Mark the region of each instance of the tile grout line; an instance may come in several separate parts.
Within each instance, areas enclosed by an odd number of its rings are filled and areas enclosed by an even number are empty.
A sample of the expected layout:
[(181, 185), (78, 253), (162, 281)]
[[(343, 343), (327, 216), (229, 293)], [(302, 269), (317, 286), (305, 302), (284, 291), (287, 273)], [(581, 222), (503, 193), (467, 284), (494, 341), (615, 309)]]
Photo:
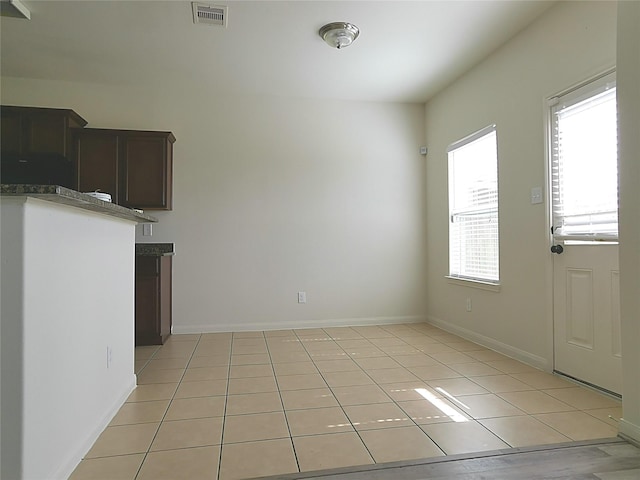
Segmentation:
[[(445, 456), (447, 456), (447, 454), (443, 447), (434, 439), (418, 424), (414, 421), (418, 427), (426, 436), (438, 449)], [(435, 359), (425, 352), (424, 352), (418, 348), (422, 353), (428, 356), (434, 360), (438, 361)], [(430, 384), (425, 380), (421, 379), (419, 380), (423, 382), (431, 388)], [(398, 407), (405, 411), (399, 404)], [(408, 370), (409, 371), (408, 368), (404, 367)], [(443, 342), (438, 342), (441, 343)]]
[[(353, 421), (350, 419), (341, 402), (337, 398), (333, 389), (329, 384), (323, 374), (324, 373), (332, 373), (330, 372), (322, 372), (318, 367), (313, 359), (310, 354), (311, 360), (318, 369), (319, 373), (327, 385), (327, 387), (331, 392), (336, 399), (340, 408), (345, 416), (349, 421), (352, 427), (369, 455), (374, 463), (374, 464), (378, 463), (364, 440), (361, 435), (359, 430), (353, 425)], [(379, 384), (348, 354), (346, 350), (338, 344), (331, 334), (330, 334), (323, 330), (327, 336), (328, 335), (345, 353), (349, 357), (350, 361), (352, 361), (358, 366), (359, 370), (370, 378), (374, 385), (381, 388)], [(393, 404), (398, 408), (406, 415), (406, 412), (398, 405), (395, 402), (391, 397), (389, 397)], [(388, 353), (383, 351), (385, 353), (385, 357), (390, 357)], [(416, 426), (414, 419), (410, 419)], [(370, 343), (375, 346), (371, 341)]]
[[(534, 415), (524, 411), (508, 400), (504, 398), (496, 392), (493, 394), (495, 395), (512, 406), (524, 412), (527, 417), (539, 422), (544, 425), (550, 428), (557, 433), (568, 438), (573, 441), (569, 436), (561, 432), (552, 426), (534, 417)], [(515, 449), (515, 447), (508, 442), (496, 432), (490, 429), (480, 422), (479, 423), (493, 434), (498, 437), (508, 445)], [(534, 390), (530, 390), (525, 392), (534, 391), (545, 394), (551, 398), (555, 398), (539, 389)], [(511, 393), (509, 392), (500, 392), (503, 393)], [(557, 411), (552, 413), (558, 413)], [(495, 418), (500, 418), (498, 417), (492, 417)], [(573, 408), (572, 406), (568, 405), (569, 406)]]
[[(265, 336), (265, 341), (267, 352), (270, 362), (271, 368), (273, 373), (278, 395), (279, 396), (283, 414), (289, 435), (289, 440), (291, 444), (298, 472), (297, 473), (301, 472), (300, 463), (293, 438), (289, 421), (284, 404), (278, 380), (273, 362), (269, 345)], [(263, 333), (264, 336), (264, 330)]]
[[(275, 365), (273, 361), (272, 353), (269, 344), (266, 340), (265, 332), (261, 331), (262, 338), (265, 342), (271, 368), (278, 391), (281, 404), (289, 432), (289, 437), (293, 447), (298, 469), (300, 471), (300, 467), (299, 463), (293, 442), (293, 438), (286, 414), (286, 410), (284, 404), (278, 380), (275, 371)], [(164, 421), (171, 405), (175, 399), (175, 396), (179, 387), (182, 383), (189, 366), (195, 355), (197, 347), (202, 339), (202, 334), (200, 334), (193, 351), (192, 351), (184, 371), (172, 396), (162, 419), (151, 443), (152, 445)], [(369, 373), (356, 362), (353, 357), (348, 354), (344, 347), (339, 344), (337, 339), (332, 336), (332, 335), (321, 329), (330, 339), (332, 343), (335, 343), (339, 348), (348, 358), (343, 359), (346, 361), (353, 361), (357, 366), (359, 370), (353, 370), (362, 372), (373, 381), (373, 385), (384, 390), (383, 385), (374, 380)], [(325, 378), (324, 373), (330, 373), (320, 371), (316, 362), (321, 361), (321, 358), (314, 360), (302, 339), (294, 332), (299, 343), (309, 357), (309, 360), (314, 366), (325, 383), (329, 391), (335, 396), (333, 389), (335, 387), (330, 387)], [(231, 350), (229, 354), (229, 364), (227, 370), (227, 385), (225, 399), (225, 404), (223, 416), (223, 432), (224, 430), (224, 419), (226, 419), (227, 405), (229, 394), (229, 387), (231, 364), (231, 357), (233, 353), (233, 345), (234, 335), (231, 331)], [(403, 339), (406, 337), (400, 337), (395, 333), (384, 330), (393, 337), (400, 340), (408, 345), (410, 345), (423, 355), (431, 356), (423, 351), (417, 346), (409, 344)], [(484, 429), (509, 445), (511, 444), (505, 440), (497, 433), (493, 431), (488, 427), (481, 423), (480, 420), (485, 420), (472, 418), (475, 423), (479, 423)], [(162, 347), (160, 347), (152, 353), (138, 373), (142, 373), (148, 366), (152, 359), (161, 351)], [(585, 413), (596, 420), (604, 424), (609, 424), (582, 409), (569, 405), (573, 410), (573, 411)], [(510, 393), (508, 392), (494, 392), (489, 390), (487, 394), (493, 395), (501, 399), (516, 408), (519, 408), (507, 400), (501, 397), (500, 393)], [(553, 427), (540, 420), (535, 419), (533, 415), (526, 412), (523, 412), (526, 417), (533, 418), (557, 432), (565, 436), (567, 436)], [(136, 478), (138, 476), (143, 465), (146, 460), (147, 456), (150, 451), (151, 445), (144, 455), (143, 460), (136, 474)], [(416, 426), (421, 429), (430, 440), (441, 450), (440, 446), (412, 419), (411, 419)], [(373, 456), (364, 442), (358, 430), (354, 428), (355, 432), (358, 436), (367, 450), (373, 460)], [(540, 389), (530, 385), (531, 389), (526, 391), (535, 391), (543, 393), (550, 397), (555, 398)], [(379, 358), (390, 358), (395, 359), (394, 355), (383, 350), (382, 352), (384, 356)], [(390, 401), (399, 408), (406, 414), (403, 408), (399, 405), (397, 400), (389, 397)], [(460, 375), (460, 377), (475, 383), (469, 376), (456, 371)], [(218, 467), (218, 476), (220, 471), (222, 450), (222, 439), (221, 442), (220, 455)], [(500, 371), (500, 374), (493, 374), (496, 375), (506, 375), (517, 380), (518, 380), (509, 373)], [(475, 362), (487, 365), (486, 361), (480, 360), (473, 357)], [(339, 406), (345, 415), (346, 416), (342, 403), (338, 402)], [(411, 373), (408, 367), (401, 365), (402, 369)], [(430, 385), (427, 381), (417, 377), (421, 382)], [(361, 334), (356, 331), (363, 339), (370, 340)], [(427, 333), (416, 330), (419, 333), (429, 336)], [(383, 430), (381, 429), (369, 429), (366, 431), (373, 430)], [(435, 359), (433, 359), (446, 366), (447, 365)], [(440, 339), (437, 343), (444, 344)], [(500, 418), (500, 416), (495, 417), (486, 417), (489, 418)], [(375, 347), (380, 348), (374, 344), (371, 344)], [(296, 363), (294, 362), (283, 362), (286, 363)], [(307, 436), (314, 436), (313, 434), (311, 435), (304, 435)], [(344, 339), (348, 341), (352, 339)], [(542, 371), (539, 373), (547, 373)], [(319, 409), (323, 407), (315, 407)], [(480, 387), (484, 388), (481, 384)]]
[[(458, 373), (462, 376), (457, 378), (465, 378), (465, 379), (473, 382), (473, 379), (466, 375), (459, 372)], [(338, 344), (339, 347), (344, 350), (344, 347), (341, 347), (337, 340), (331, 336), (331, 334), (327, 332), (325, 332), (331, 339), (333, 341)], [(500, 397), (497, 393), (490, 390), (488, 391), (487, 391), (486, 395), (494, 395)], [(387, 332), (391, 335), (397, 338), (401, 341), (405, 341), (402, 339), (406, 337), (399, 337), (391, 332)], [(365, 369), (358, 365), (361, 371), (362, 370), (366, 375), (370, 376), (366, 371)], [(385, 357), (393, 358), (391, 354), (385, 352)], [(423, 354), (426, 354), (422, 351), (418, 349), (420, 348), (413, 345), (411, 345), (414, 347)], [(380, 387), (382, 385), (379, 383), (374, 380), (374, 384)], [(485, 362), (479, 361), (481, 360), (474, 359), (475, 362), (483, 363)], [(473, 418), (472, 420), (477, 423), (479, 423), (478, 419)], [(408, 367), (402, 366), (403, 369), (410, 371)], [(436, 341), (438, 342), (433, 342), (436, 343), (443, 344), (442, 341)], [(428, 384), (429, 384), (429, 381), (420, 380), (422, 381)], [(580, 409), (576, 409), (576, 407), (571, 407), (577, 411), (581, 410)], [(531, 415), (526, 413), (526, 412), (522, 412), (528, 416), (533, 416)], [(500, 374), (509, 375), (508, 373), (504, 372)], [(535, 389), (532, 385), (530, 389), (535, 390)], [(397, 402), (392, 399), (392, 403), (393, 402), (397, 404)], [(433, 359), (441, 363), (438, 359)], [(492, 431), (490, 432), (496, 435), (495, 432)], [(402, 409), (402, 408), (399, 404), (398, 407)], [(315, 366), (315, 362), (312, 361)], [(593, 417), (598, 420), (597, 417)], [(428, 354), (425, 355), (429, 356)], [(488, 427), (484, 427), (487, 428), (488, 430)], [(308, 349), (307, 352), (309, 352)], [(349, 359), (352, 360), (352, 358)], [(509, 403), (511, 402), (506, 402)]]
[(234, 333), (232, 331), (231, 334), (229, 352), (229, 358), (227, 372), (226, 386), (224, 407), (223, 411), (221, 432), (220, 439), (220, 449), (218, 457), (218, 467), (217, 465), (215, 480), (219, 479), (221, 470), (225, 426), (226, 426), (227, 411), (227, 407), (229, 394), (229, 388), (232, 362), (233, 348)]
[[(405, 410), (399, 403), (400, 402), (390, 397), (391, 401), (407, 415), (426, 437), (434, 443), (442, 453), (446, 455), (445, 451), (435, 441), (422, 427), (421, 424), (417, 423)], [(428, 380), (423, 379), (411, 371), (409, 367), (401, 365), (402, 368), (416, 377), (418, 381), (424, 384), (430, 388), (432, 388)], [(442, 362), (441, 362), (419, 348), (419, 346), (409, 344), (405, 342), (406, 343), (414, 348), (419, 352), (437, 362), (437, 365), (441, 365), (448, 366)], [(397, 338), (404, 342), (404, 340), (391, 332), (388, 333), (392, 333)], [(382, 385), (374, 381), (376, 385), (383, 389)], [(439, 340), (433, 343), (442, 344)], [(391, 358), (393, 358), (390, 354), (386, 354)], [(431, 365), (426, 366), (428, 369)], [(420, 333), (427, 336), (426, 334), (419, 332)]]
[[(429, 436), (420, 426), (402, 407), (396, 400), (387, 394), (393, 404), (402, 411), (409, 421), (410, 420), (413, 424), (413, 426), (417, 427), (426, 437), (433, 441)], [(399, 337), (394, 333), (382, 328), (386, 331), (391, 334), (396, 338), (400, 340), (407, 345), (409, 345), (413, 348), (419, 349), (413, 345), (411, 345), (406, 342), (400, 337)], [(363, 369), (364, 373), (368, 375), (377, 387), (383, 390), (385, 389)], [(382, 350), (388, 358), (395, 360), (392, 355), (387, 352)], [(403, 365), (400, 367), (413, 375), (413, 373), (408, 368)], [(378, 464), (374, 457), (370, 451), (370, 454), (375, 464)], [(358, 431), (360, 437), (367, 450), (369, 450), (361, 436)], [(444, 451), (436, 444), (437, 448), (441, 450), (444, 454)], [(420, 378), (417, 375), (416, 378)], [(380, 358), (385, 358), (384, 356)], [(385, 393), (386, 395), (386, 390)], [(397, 427), (400, 428), (402, 427)]]
[[(160, 348), (156, 348), (156, 349), (150, 356), (145, 359), (140, 359), (145, 361), (143, 365), (137, 373), (136, 371), (136, 378), (138, 374), (142, 373), (142, 371), (146, 368), (153, 357)], [(135, 369), (135, 347), (134, 345), (134, 371)]]
[[(455, 369), (455, 367), (452, 367), (442, 362), (441, 363), (449, 368), (451, 368), (463, 377), (457, 377), (459, 378), (463, 378), (475, 384), (482, 389), (487, 390), (487, 394), (478, 394), (481, 395), (493, 395), (499, 398), (508, 403), (515, 408), (522, 411), (522, 410), (515, 405), (500, 396), (498, 392), (494, 392), (481, 385), (476, 382), (468, 375), (460, 372)], [(497, 433), (493, 431), (481, 422), (484, 419), (479, 419), (471, 416), (472, 421), (480, 426), (488, 432), (495, 436), (505, 443), (511, 447), (511, 444)], [(486, 362), (476, 359), (475, 357), (471, 357), (477, 362), (487, 365)], [(501, 373), (517, 380), (519, 380), (507, 373), (501, 372)], [(524, 415), (530, 417), (532, 416), (523, 411)], [(439, 341), (437, 342), (443, 345), (447, 345), (443, 342)], [(487, 417), (490, 418), (504, 418), (500, 416), (495, 417)], [(444, 450), (438, 445), (439, 448), (446, 454)], [(433, 442), (437, 444), (435, 440), (430, 437)], [(424, 382), (430, 385), (429, 380)], [(463, 397), (466, 395), (458, 395), (457, 396)], [(467, 354), (464, 352), (455, 352), (460, 353)], [(435, 357), (434, 360), (439, 361)], [(533, 389), (535, 388), (532, 386), (530, 387)], [(430, 356), (432, 355), (426, 354)]]
[[(390, 397), (392, 401), (409, 419), (413, 421), (414, 425), (431, 441), (432, 441), (441, 452), (446, 455), (445, 451), (418, 423), (414, 420), (396, 400)], [(418, 378), (418, 380), (426, 385), (430, 386), (428, 381), (424, 380), (411, 372), (408, 367), (402, 366), (404, 369)], [(446, 366), (444, 363), (440, 362), (429, 355), (428, 353), (424, 352), (414, 345), (410, 345), (423, 354), (426, 355), (441, 364)], [(381, 388), (379, 383), (375, 382), (376, 385)], [(401, 340), (403, 339), (394, 334), (398, 338)], [(388, 356), (392, 358), (389, 354)]]
[[(147, 450), (144, 454), (143, 459), (135, 475), (134, 480), (137, 479), (151, 450), (152, 445), (157, 437), (159, 431), (163, 424), (167, 414), (172, 404), (183, 378), (187, 371), (188, 366), (193, 356), (202, 336), (201, 334), (200, 334), (192, 351), (186, 366), (185, 365), (184, 371), (179, 380), (177, 384), (176, 390), (174, 391), (165, 411), (160, 421)], [(162, 345), (155, 351), (153, 357), (161, 350), (164, 345)]]
[[(422, 428), (415, 420), (411, 418), (411, 415), (407, 414), (407, 413), (402, 406), (398, 404), (398, 402), (394, 399), (390, 397), (392, 403), (397, 407), (408, 417), (407, 419), (412, 421), (416, 427), (417, 426), (438, 448), (442, 453), (446, 455), (445, 450), (441, 448), (439, 444), (426, 432)], [(471, 417), (471, 421), (477, 424), (485, 429), (490, 433), (500, 439), (503, 440), (498, 434), (492, 431), (487, 427), (485, 425), (481, 424), (479, 420), (473, 417)], [(373, 379), (366, 370), (364, 370), (358, 363), (358, 366), (362, 372), (369, 376), (374, 383), (374, 385), (379, 386), (377, 387), (382, 388), (381, 384), (380, 384)], [(362, 438), (359, 431), (354, 426), (354, 429), (367, 449), (366, 444)], [(455, 377), (458, 378), (464, 378), (474, 383), (476, 383), (465, 375), (458, 372), (461, 376), (462, 377)], [(406, 343), (403, 339), (392, 332), (388, 332), (390, 333), (396, 338)], [(414, 345), (410, 345), (415, 348), (423, 354), (430, 356), (429, 354), (424, 352)], [(419, 380), (424, 383), (430, 386), (429, 382), (418, 377)], [(385, 353), (385, 357), (386, 357), (393, 358), (391, 354), (388, 353), (383, 351)], [(402, 367), (403, 369), (409, 371), (407, 372), (412, 373), (407, 367), (403, 366)], [(441, 362), (436, 359), (434, 359), (434, 360), (443, 365), (447, 366), (447, 365)], [(380, 429), (367, 429), (367, 431), (372, 430), (382, 430)], [(436, 343), (441, 344), (445, 345), (442, 343), (444, 342), (439, 341)], [(329, 388), (332, 392), (333, 394), (333, 389), (329, 385)], [(486, 394), (491, 394), (496, 395), (490, 391)], [(333, 339), (330, 334), (324, 332), (328, 335)], [(510, 445), (509, 443), (505, 441), (506, 445)], [(479, 387), (483, 388), (485, 388), (480, 385), (478, 385)], [(346, 416), (346, 413), (343, 408), (343, 412), (344, 412)], [(399, 427), (390, 427), (393, 428), (401, 428)], [(322, 376), (322, 372), (320, 372), (321, 374)], [(373, 459), (373, 455), (371, 455), (372, 457)], [(411, 344), (406, 344), (409, 345)], [(326, 383), (326, 378), (325, 381)], [(348, 419), (348, 414), (347, 417)]]
[[(596, 420), (608, 426), (609, 424), (591, 414), (584, 409), (569, 404), (547, 393), (545, 390), (554, 390), (566, 387), (549, 388), (541, 389), (527, 383), (514, 377), (510, 373), (505, 373), (505, 375), (520, 381), (530, 387), (531, 387), (531, 390), (527, 390), (507, 392), (491, 392), (489, 393), (495, 395), (512, 406), (524, 412), (526, 416), (550, 428), (559, 434), (568, 438), (574, 440), (566, 434), (560, 431), (553, 426), (535, 417), (535, 415), (540, 415), (558, 413), (582, 412), (590, 416)], [(499, 393), (516, 393), (518, 392), (537, 392), (566, 405), (570, 408), (565, 411), (542, 412), (538, 413), (528, 413), (504, 397)], [(500, 436), (496, 433), (489, 429), (490, 432), (497, 436)], [(503, 439), (506, 443), (510, 445), (507, 441)], [(499, 417), (489, 417), (492, 418), (501, 418)]]
[[(565, 404), (572, 409), (568, 411), (582, 412), (588, 414), (590, 413), (568, 404), (547, 393), (541, 388), (536, 387), (526, 382), (515, 377), (512, 372), (507, 372), (497, 369), (501, 372), (497, 375), (505, 375), (513, 379), (521, 382), (530, 387), (530, 390), (523, 390), (523, 392), (530, 392), (535, 391), (546, 395)], [(493, 395), (499, 398), (515, 408), (522, 411), (525, 416), (539, 422), (559, 434), (565, 437), (572, 438), (543, 421), (535, 418), (534, 414), (530, 414), (500, 395), (500, 393), (512, 393), (510, 392), (496, 392), (489, 390), (486, 395)], [(496, 432), (495, 432), (481, 422), (481, 420), (496, 418), (507, 418), (502, 416), (488, 417), (485, 419), (477, 419), (472, 416), (473, 420), (489, 432), (497, 437), (508, 445), (512, 446), (508, 441)], [(473, 358), (478, 362), (485, 364), (492, 368), (494, 368), (485, 361)], [(466, 379), (476, 383), (469, 375), (462, 374)], [(591, 416), (605, 424), (607, 423), (592, 415)], [(541, 370), (534, 373), (548, 373)], [(517, 362), (522, 363), (515, 359), (508, 358)], [(551, 413), (565, 413), (563, 412), (548, 412)], [(478, 386), (487, 389), (481, 385)], [(550, 390), (555, 388), (547, 388)], [(565, 388), (563, 387), (555, 387), (558, 388)]]
[[(176, 388), (170, 398), (166, 409), (154, 436), (148, 449), (146, 453), (144, 453), (141, 463), (136, 474), (136, 478), (140, 473), (142, 467), (147, 459), (149, 453), (151, 453), (151, 446), (155, 440), (159, 430), (165, 421), (166, 417), (171, 406), (176, 399), (177, 389), (178, 391), (179, 386), (184, 384), (183, 381), (191, 363), (195, 357), (197, 348), (201, 341), (204, 341), (204, 334), (197, 334), (199, 335), (192, 352), (191, 353), (188, 358), (187, 364), (179, 380)], [(341, 346), (336, 339), (332, 337), (332, 335), (323, 330), (322, 330), (330, 339), (334, 343), (336, 343), (339, 348), (339, 351), (345, 352), (346, 356), (349, 358), (345, 358), (345, 361), (351, 361), (357, 364), (358, 368), (357, 372), (358, 371), (362, 371), (366, 375), (373, 381), (373, 385), (377, 386), (378, 388), (382, 388), (386, 384), (381, 384), (375, 381), (368, 372), (357, 363), (354, 358), (346, 354), (348, 350)], [(227, 384), (225, 399), (225, 403), (223, 417), (223, 429), (224, 427), (224, 420), (226, 417), (227, 405), (227, 401), (229, 397), (229, 391), (230, 371), (232, 366), (231, 361), (232, 349), (229, 354), (229, 362), (227, 366)], [(138, 373), (139, 374), (143, 373), (146, 369), (150, 368), (151, 362), (154, 360), (162, 360), (156, 358), (156, 355), (159, 355), (162, 350), (163, 346), (160, 346), (145, 360), (144, 365), (140, 369)], [(273, 363), (273, 359), (271, 355), (271, 351), (267, 343), (267, 352), (268, 354), (272, 372), (273, 372), (276, 383), (280, 397), (282, 407), (286, 417), (286, 410), (284, 410), (284, 404), (283, 399), (275, 373), (275, 364)], [(572, 408), (571, 412), (579, 412), (587, 415), (591, 418), (605, 425), (610, 425), (604, 421), (582, 408), (575, 407), (567, 404), (568, 406)], [(472, 418), (475, 423), (479, 423), (483, 428), (503, 441), (508, 445), (511, 444), (505, 440), (497, 433), (492, 430), (487, 426), (482, 423), (484, 419), (478, 419)], [(309, 357), (309, 361), (313, 364), (316, 369), (318, 369), (316, 362), (323, 360), (320, 358), (315, 361), (311, 355), (305, 345), (301, 340), (296, 333), (296, 338), (298, 338), (298, 342), (301, 344), (303, 349)], [(530, 414), (526, 412), (523, 412), (526, 417), (535, 419), (546, 426), (560, 434), (566, 436), (566, 434), (564, 434), (552, 426), (534, 417), (535, 414)], [(490, 389), (486, 395), (492, 395), (497, 397), (518, 409), (518, 407), (504, 398), (499, 394), (504, 393), (510, 393), (508, 392), (495, 392)], [(531, 385), (526, 384), (532, 388), (526, 391), (537, 392), (542, 393), (561, 402), (561, 400), (549, 394), (541, 389)], [(383, 357), (379, 358), (390, 358), (395, 359), (396, 356), (401, 355), (406, 355), (401, 353), (396, 355), (389, 353), (385, 351), (382, 351)], [(326, 382), (323, 372), (318, 371), (319, 375), (324, 381), (329, 391), (331, 391), (334, 395), (333, 387), (330, 387)], [(408, 343), (403, 339), (409, 337), (399, 337), (398, 334), (384, 330), (388, 333), (393, 337), (397, 338), (403, 342)], [(424, 352), (425, 351), (420, 350), (419, 346), (409, 344), (419, 352), (427, 356), (431, 356), (429, 354)], [(457, 372), (461, 376), (458, 378), (463, 378), (471, 381), (476, 384), (471, 377), (467, 375)], [(500, 374), (493, 374), (496, 375), (504, 375), (508, 376), (517, 380), (512, 374), (508, 372), (504, 372), (500, 370)], [(404, 411), (404, 409), (397, 403), (401, 401), (390, 398), (390, 403), (397, 405), (400, 409)], [(473, 357), (475, 362), (487, 365), (486, 362), (491, 360), (481, 360)], [(487, 417), (486, 419), (499, 418), (506, 418), (506, 417), (499, 415), (491, 417)], [(425, 384), (430, 386), (429, 381), (419, 378), (420, 381)], [(293, 438), (291, 435), (291, 431), (288, 424), (288, 419), (287, 421), (287, 425), (289, 429), (289, 434), (293, 445)], [(233, 340), (234, 334), (230, 331), (231, 339), (231, 347), (233, 347)], [(422, 334), (428, 336), (428, 332), (424, 331), (415, 330)], [(427, 433), (423, 431), (427, 437), (431, 439), (435, 444), (439, 446)], [(410, 372), (409, 367), (402, 365), (403, 369)], [(262, 333), (262, 338), (266, 339), (264, 330)], [(445, 345), (443, 341), (439, 340), (437, 343)], [(383, 430), (381, 429), (369, 429), (365, 431), (378, 430)], [(340, 403), (339, 405), (345, 414), (344, 409)], [(354, 431), (360, 436), (360, 432), (357, 430)], [(448, 367), (448, 365), (438, 361), (438, 362)], [(130, 454), (122, 454), (125, 455), (137, 455), (132, 453)], [(220, 468), (220, 458), (219, 460), (218, 471)], [(561, 412), (548, 412), (551, 413), (563, 413)], [(405, 332), (401, 332), (401, 334), (406, 335)], [(541, 371), (538, 373), (549, 373)], [(603, 410), (609, 407), (602, 407)], [(284, 362), (287, 363), (296, 363), (294, 362)], [(365, 443), (364, 447), (368, 450)], [(183, 447), (186, 448), (195, 448), (193, 447)], [(466, 395), (460, 395), (462, 398)], [(222, 449), (222, 440), (221, 442), (221, 451)], [(150, 422), (141, 422), (144, 423), (152, 423)], [(154, 400), (146, 400), (149, 402)], [(360, 336), (363, 335), (357, 332)], [(557, 388), (564, 388), (562, 387), (554, 387)], [(362, 442), (362, 437), (359, 438)], [(169, 359), (173, 357), (166, 357)], [(550, 390), (548, 387), (546, 390)], [(361, 403), (357, 404), (361, 406)], [(507, 415), (508, 418), (511, 415)], [(420, 428), (420, 425), (416, 425)], [(307, 436), (313, 436), (312, 434)], [(297, 460), (297, 454), (296, 456), (296, 462)], [(295, 449), (294, 452), (295, 455)]]
[[(340, 409), (345, 417), (349, 422), (351, 426), (373, 462), (375, 464), (376, 462), (374, 457), (355, 427), (352, 421), (349, 417), (344, 409), (344, 407), (337, 398), (332, 388), (327, 381), (323, 373), (331, 373), (329, 372), (321, 372), (316, 363), (304, 344), (301, 342), (303, 347), (309, 356), (312, 362), (318, 371), (319, 374), (327, 386), (327, 388), (331, 393), (336, 400)], [(330, 336), (329, 337), (348, 357), (348, 353), (339, 345), (335, 341), (335, 339), (323, 329), (324, 335)], [(350, 360), (355, 362), (350, 356)], [(359, 365), (357, 366), (364, 372)], [(346, 433), (351, 433), (349, 432), (343, 432)]]
[[(149, 450), (162, 423), (161, 420), (152, 439), (146, 452), (144, 452), (142, 460), (139, 465), (133, 478), (133, 480), (136, 480), (138, 476), (147, 457)], [(150, 362), (160, 350), (163, 345), (159, 346), (147, 360), (147, 361), (139, 373), (142, 373), (146, 369)], [(135, 355), (135, 345), (134, 347), (134, 357)], [(136, 381), (136, 388), (138, 386)], [(136, 380), (137, 378), (137, 374), (136, 374)], [(169, 403), (171, 403), (171, 398)], [(168, 405), (167, 408), (168, 411)]]

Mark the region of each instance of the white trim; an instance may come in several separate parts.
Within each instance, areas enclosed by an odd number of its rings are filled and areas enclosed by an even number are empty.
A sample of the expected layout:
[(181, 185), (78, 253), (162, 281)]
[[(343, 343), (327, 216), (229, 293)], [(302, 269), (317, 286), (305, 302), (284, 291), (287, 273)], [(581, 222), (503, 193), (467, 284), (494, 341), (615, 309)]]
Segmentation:
[(640, 426), (632, 423), (622, 418), (619, 422), (619, 436), (626, 440), (627, 440), (636, 445), (640, 445)]
[(288, 322), (266, 322), (244, 323), (221, 323), (201, 325), (173, 325), (172, 332), (176, 334), (190, 334), (205, 333), (228, 332), (285, 330), (292, 329), (321, 328), (330, 327), (353, 326), (384, 325), (410, 323), (422, 323), (426, 322), (426, 316), (397, 316), (395, 317), (362, 317), (338, 319), (322, 319)]
[(553, 97), (558, 100), (552, 106), (560, 105), (556, 110), (561, 110), (580, 102), (586, 99), (604, 92), (616, 86), (616, 71), (614, 69), (601, 75), (581, 83), (562, 93)]
[(446, 275), (445, 277), (450, 284), (461, 286), (475, 288), (495, 292), (501, 292), (501, 284), (497, 283), (489, 282), (477, 279)]
[[(551, 169), (552, 149), (553, 142), (551, 137), (552, 131), (552, 115), (550, 105), (546, 105), (542, 108), (543, 116), (545, 157), (544, 168), (544, 175), (546, 188), (544, 189), (545, 201), (545, 230), (547, 234), (547, 252), (550, 252), (550, 247), (554, 244), (551, 229), (553, 224), (552, 201), (552, 173)], [(545, 349), (547, 356), (550, 360), (550, 371), (555, 368), (554, 321), (554, 255), (548, 253), (545, 257), (545, 330)]]
[[(571, 93), (579, 89), (584, 86), (596, 81), (613, 73), (616, 73), (616, 65), (610, 65), (610, 64), (597, 69), (590, 75), (586, 79), (582, 79), (570, 86), (560, 91), (556, 91), (547, 95), (546, 96), (547, 102), (551, 101), (555, 98), (559, 101), (560, 97)], [(547, 103), (547, 107), (552, 105)]]
[(552, 372), (552, 364), (551, 360), (538, 356), (478, 333), (434, 317), (428, 316), (426, 322), (430, 324), (457, 335), (502, 354), (527, 364), (531, 366), (548, 372)]
[(47, 478), (57, 479), (68, 478), (73, 472), (83, 458), (92, 447), (100, 435), (109, 424), (124, 404), (129, 396), (135, 389), (137, 385), (137, 376), (132, 374), (131, 380), (123, 390), (116, 400), (103, 416), (102, 418), (88, 434), (80, 446), (65, 459), (55, 473)]
[(588, 243), (604, 243), (615, 244), (619, 243), (619, 239), (617, 234), (586, 234), (582, 235), (574, 234), (576, 235), (566, 234), (554, 234), (553, 237), (556, 241), (574, 241)]
[(446, 153), (449, 153), (454, 150), (458, 149), (479, 139), (492, 132), (496, 132), (496, 124), (492, 124), (457, 141), (449, 145), (446, 150)]
[(16, 10), (16, 11), (26, 19), (30, 20), (31, 18), (31, 13), (28, 7), (20, 0), (9, 0), (9, 2)]

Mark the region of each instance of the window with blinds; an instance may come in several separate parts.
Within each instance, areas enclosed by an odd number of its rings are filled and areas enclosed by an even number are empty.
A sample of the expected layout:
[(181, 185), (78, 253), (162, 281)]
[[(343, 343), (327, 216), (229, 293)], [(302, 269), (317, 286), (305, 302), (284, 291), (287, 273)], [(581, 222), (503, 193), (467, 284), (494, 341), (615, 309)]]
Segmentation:
[(551, 164), (553, 231), (554, 238), (559, 241), (582, 240), (616, 241), (618, 236), (618, 182), (617, 159), (617, 114), (615, 74), (610, 74), (564, 95), (551, 100)]
[(449, 146), (448, 151), (449, 195), (449, 277), (493, 283), (499, 283), (499, 239), (497, 141), (495, 124), (481, 130)]

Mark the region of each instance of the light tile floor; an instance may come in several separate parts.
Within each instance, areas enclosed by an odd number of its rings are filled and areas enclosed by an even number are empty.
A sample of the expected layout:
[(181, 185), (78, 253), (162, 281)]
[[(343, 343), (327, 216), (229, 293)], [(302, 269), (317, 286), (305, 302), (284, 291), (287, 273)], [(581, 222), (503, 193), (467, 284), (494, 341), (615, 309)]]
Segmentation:
[(136, 347), (138, 386), (71, 476), (71, 480), (100, 479), (191, 479), (228, 480), (359, 465), (616, 436), (621, 402), (541, 371), (427, 324), (409, 324), (297, 330), (184, 335), (173, 335), (163, 347)]

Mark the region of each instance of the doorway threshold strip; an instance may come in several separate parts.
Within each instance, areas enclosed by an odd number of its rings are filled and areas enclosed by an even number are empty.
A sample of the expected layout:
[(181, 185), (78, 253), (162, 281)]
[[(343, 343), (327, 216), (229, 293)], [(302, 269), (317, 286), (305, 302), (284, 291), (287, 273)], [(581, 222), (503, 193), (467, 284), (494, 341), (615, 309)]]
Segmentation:
[(590, 389), (597, 392), (608, 396), (617, 400), (622, 400), (622, 395), (598, 386), (592, 383), (587, 382), (579, 379), (567, 374), (557, 370), (553, 370), (553, 374), (563, 378), (576, 384)]
[[(640, 472), (640, 448), (634, 446), (623, 439), (616, 437), (603, 439), (568, 442), (551, 445), (513, 448), (463, 454), (458, 454), (414, 460), (330, 469), (312, 472), (304, 472), (281, 475), (254, 478), (253, 480), (306, 480), (314, 479), (339, 480), (361, 480), (365, 479), (380, 480), (421, 480), (429, 478), (455, 478), (457, 474), (464, 474), (465, 479), (471, 478), (474, 472), (467, 467), (455, 473), (455, 462), (468, 462), (476, 460), (501, 461), (508, 457), (510, 466), (514, 455), (530, 456), (556, 454), (562, 457), (560, 468), (566, 469), (571, 467), (571, 459), (568, 455), (571, 451), (575, 451), (584, 457), (583, 453), (578, 451), (588, 449), (606, 449), (612, 447), (622, 449), (624, 457), (631, 457), (636, 461), (620, 463), (619, 459), (616, 455), (610, 456), (604, 451), (598, 455), (608, 459), (615, 457), (614, 461), (616, 466), (615, 471), (623, 471), (631, 469), (635, 472)], [(427, 471), (439, 466), (447, 469), (447, 464), (452, 464), (451, 469), (446, 472), (431, 472), (433, 476), (429, 475)], [(539, 474), (545, 473), (537, 461), (533, 460)], [(522, 467), (513, 462), (513, 467), (516, 471)], [(478, 469), (477, 474), (482, 476), (482, 471)]]

